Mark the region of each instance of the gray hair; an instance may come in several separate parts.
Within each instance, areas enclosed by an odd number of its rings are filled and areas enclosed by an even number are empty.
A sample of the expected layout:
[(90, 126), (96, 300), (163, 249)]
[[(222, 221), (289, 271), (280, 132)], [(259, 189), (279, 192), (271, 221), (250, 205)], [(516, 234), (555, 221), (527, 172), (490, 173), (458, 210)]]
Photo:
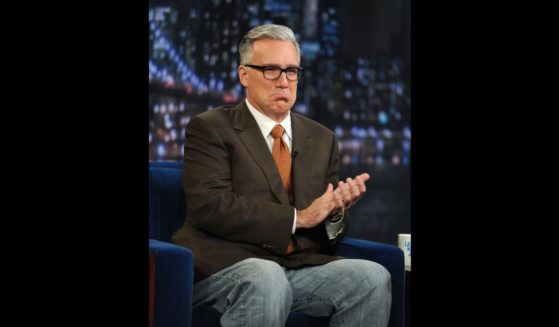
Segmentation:
[(286, 41), (291, 41), (295, 47), (300, 58), (300, 49), (294, 34), (292, 30), (287, 26), (272, 24), (264, 24), (256, 27), (247, 32), (240, 42), (239, 46), (240, 64), (244, 65), (249, 64), (252, 59), (253, 52), (252, 45), (256, 40), (263, 39), (270, 39)]

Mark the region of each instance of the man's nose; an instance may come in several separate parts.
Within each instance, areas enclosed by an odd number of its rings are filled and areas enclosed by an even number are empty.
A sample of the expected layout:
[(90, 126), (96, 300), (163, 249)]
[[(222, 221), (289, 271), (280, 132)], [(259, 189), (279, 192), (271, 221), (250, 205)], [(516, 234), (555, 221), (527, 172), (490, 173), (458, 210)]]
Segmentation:
[(278, 79), (276, 81), (278, 86), (283, 87), (288, 87), (289, 83), (289, 81), (287, 78), (287, 73), (286, 71), (282, 71)]

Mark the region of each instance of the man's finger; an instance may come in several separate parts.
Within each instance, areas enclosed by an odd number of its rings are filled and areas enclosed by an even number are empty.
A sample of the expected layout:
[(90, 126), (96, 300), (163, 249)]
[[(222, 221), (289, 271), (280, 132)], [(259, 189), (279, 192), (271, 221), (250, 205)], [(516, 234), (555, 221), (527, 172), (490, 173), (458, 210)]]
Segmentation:
[(361, 176), (357, 176), (356, 179), (356, 183), (358, 187), (360, 192), (363, 193), (366, 191), (366, 187), (362, 177)]
[(364, 183), (365, 182), (368, 181), (370, 179), (370, 175), (367, 173), (363, 173), (359, 175), (356, 178), (358, 177), (362, 179)]
[(334, 201), (336, 205), (336, 207), (343, 208), (344, 206), (344, 204), (342, 196), (338, 193), (335, 192), (334, 195)]

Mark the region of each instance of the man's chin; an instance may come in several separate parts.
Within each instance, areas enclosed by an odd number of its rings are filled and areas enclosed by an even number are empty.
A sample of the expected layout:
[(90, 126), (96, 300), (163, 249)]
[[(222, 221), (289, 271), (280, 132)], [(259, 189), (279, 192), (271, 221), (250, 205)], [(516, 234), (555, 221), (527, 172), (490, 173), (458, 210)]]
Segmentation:
[(294, 104), (290, 102), (285, 100), (278, 100), (274, 102), (276, 109), (280, 112), (286, 112), (290, 110), (293, 105)]

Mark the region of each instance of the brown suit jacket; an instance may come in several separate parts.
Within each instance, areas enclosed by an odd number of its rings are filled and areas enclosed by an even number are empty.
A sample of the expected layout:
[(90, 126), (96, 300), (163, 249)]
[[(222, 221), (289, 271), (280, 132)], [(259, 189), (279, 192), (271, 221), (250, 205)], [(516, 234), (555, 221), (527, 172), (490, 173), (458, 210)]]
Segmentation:
[[(312, 229), (298, 229), (293, 236), (296, 243), (295, 251), (286, 256), (287, 247), (291, 237), (294, 215), (294, 209), (289, 202), (271, 153), (254, 118), (243, 100), (238, 106), (222, 106), (196, 116), (190, 121), (186, 129), (183, 182), (187, 206), (186, 223), (173, 235), (172, 242), (192, 249), (195, 260), (195, 282), (244, 259), (253, 257), (271, 260), (290, 268), (308, 265), (320, 265), (340, 258), (331, 255), (336, 242), (344, 236), (347, 229), (348, 214), (344, 219), (343, 231), (333, 242), (328, 239), (323, 223)], [(297, 154), (292, 161), (294, 204), (297, 209), (305, 209), (315, 199), (324, 193), (329, 182), (337, 185), (339, 168), (337, 139), (334, 133), (318, 123), (292, 111), (292, 154)]]

